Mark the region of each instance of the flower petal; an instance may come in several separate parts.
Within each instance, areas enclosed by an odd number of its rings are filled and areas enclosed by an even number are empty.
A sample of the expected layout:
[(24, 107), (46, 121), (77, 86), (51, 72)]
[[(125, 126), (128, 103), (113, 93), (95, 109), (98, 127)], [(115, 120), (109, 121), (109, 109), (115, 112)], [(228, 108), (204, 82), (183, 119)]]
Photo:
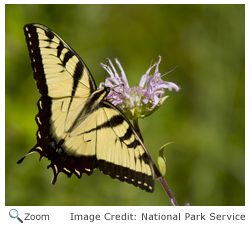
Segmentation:
[(115, 62), (116, 62), (118, 66), (121, 71), (122, 76), (122, 80), (123, 80), (127, 87), (128, 89), (129, 87), (129, 85), (127, 80), (126, 75), (118, 59), (116, 58), (115, 57)]

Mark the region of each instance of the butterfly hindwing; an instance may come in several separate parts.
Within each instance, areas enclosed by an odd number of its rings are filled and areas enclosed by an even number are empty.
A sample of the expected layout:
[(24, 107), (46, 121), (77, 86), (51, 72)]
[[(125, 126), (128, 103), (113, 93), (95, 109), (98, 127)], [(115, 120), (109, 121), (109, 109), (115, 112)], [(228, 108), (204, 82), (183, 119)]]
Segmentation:
[[(39, 111), (36, 117), (36, 121), (38, 126), (37, 136), (37, 143), (28, 153), (38, 152), (41, 160), (44, 156), (51, 162), (48, 167), (52, 168), (54, 175), (52, 183), (55, 183), (60, 172), (65, 173), (69, 178), (73, 173), (80, 179), (83, 173), (91, 175), (94, 169), (98, 168), (105, 174), (111, 177), (134, 185), (149, 192), (154, 191), (154, 172), (146, 148), (138, 136), (130, 122), (118, 109), (105, 99), (110, 89), (105, 88), (98, 90), (91, 74), (84, 62), (74, 50), (54, 32), (45, 26), (37, 24), (29, 24), (24, 26), (24, 30), (34, 76), (39, 91), (42, 95), (37, 104)], [(25, 156), (17, 163), (21, 163), (26, 156)]]
[(101, 107), (99, 116), (103, 115), (103, 121), (108, 123), (103, 125), (101, 121), (98, 126), (99, 130), (97, 130), (97, 137), (107, 143), (108, 143), (108, 146), (102, 148), (102, 143), (98, 143), (96, 154), (98, 162), (98, 166), (101, 171), (111, 177), (134, 185), (150, 192), (154, 190), (153, 168), (146, 150), (143, 144), (131, 124), (125, 116), (121, 114), (119, 110), (114, 107), (111, 103), (105, 102), (104, 101), (102, 109)]

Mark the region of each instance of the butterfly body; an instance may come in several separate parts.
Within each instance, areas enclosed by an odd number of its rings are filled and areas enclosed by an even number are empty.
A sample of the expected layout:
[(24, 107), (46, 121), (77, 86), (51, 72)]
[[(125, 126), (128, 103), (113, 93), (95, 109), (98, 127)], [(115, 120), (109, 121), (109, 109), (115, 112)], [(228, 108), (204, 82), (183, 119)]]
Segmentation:
[[(73, 173), (79, 178), (85, 173), (90, 176), (97, 167), (102, 172), (111, 177), (134, 185), (149, 192), (153, 192), (154, 188), (154, 174), (152, 165), (146, 149), (130, 122), (119, 109), (105, 99), (111, 89), (105, 87), (98, 90), (94, 80), (89, 70), (83, 61), (75, 51), (53, 31), (43, 25), (37, 24), (29, 24), (24, 26), (24, 30), (34, 76), (39, 91), (42, 95), (37, 104), (39, 111), (36, 117), (36, 121), (38, 126), (36, 145), (29, 151), (27, 155), (31, 153), (36, 152), (40, 154), (40, 159), (45, 157), (51, 162), (48, 168), (52, 168), (54, 174), (52, 182), (54, 185), (60, 172), (65, 173), (69, 178)], [(17, 162), (22, 162), (26, 156), (25, 156)]]

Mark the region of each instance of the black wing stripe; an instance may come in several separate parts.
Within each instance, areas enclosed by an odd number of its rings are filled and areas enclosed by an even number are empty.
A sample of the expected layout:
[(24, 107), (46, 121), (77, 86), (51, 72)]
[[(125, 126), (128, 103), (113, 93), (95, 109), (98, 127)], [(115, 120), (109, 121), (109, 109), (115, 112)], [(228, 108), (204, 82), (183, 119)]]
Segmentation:
[(141, 144), (136, 138), (132, 143), (128, 144), (127, 143), (128, 148), (136, 148), (137, 146), (141, 146)]
[[(102, 172), (105, 174), (110, 176), (111, 178), (119, 180), (123, 182), (126, 182), (142, 189), (148, 192), (153, 192), (154, 190), (154, 184), (153, 177), (146, 174), (140, 173), (142, 172), (137, 172), (128, 168), (124, 167), (108, 162), (104, 160), (98, 160), (98, 164), (99, 168), (102, 168)], [(134, 179), (141, 179), (144, 181), (138, 181)]]
[(96, 130), (100, 130), (106, 128), (110, 128), (111, 126), (114, 127), (118, 126), (124, 122), (125, 121), (124, 118), (119, 115), (116, 115), (112, 117), (112, 118), (100, 125), (97, 125), (97, 127), (91, 129), (91, 130), (83, 132), (85, 133), (89, 133)]
[(116, 115), (114, 116), (106, 122), (104, 124), (97, 126), (98, 131), (99, 130), (103, 128), (114, 127), (121, 125), (124, 121), (125, 121), (123, 117), (119, 115)]
[(61, 40), (57, 48), (57, 57), (60, 57), (63, 49), (64, 49), (64, 46)]
[(38, 35), (36, 31), (36, 27), (30, 25), (24, 27), (26, 40), (28, 48), (32, 66), (34, 78), (37, 82), (37, 86), (39, 90), (39, 91), (42, 95), (47, 96), (48, 92), (48, 88), (46, 83), (44, 70), (43, 67), (41, 54), (39, 46), (38, 37)]
[(55, 35), (49, 28), (45, 27), (44, 26), (44, 30), (46, 34), (49, 39), (50, 42), (54, 37)]
[(122, 140), (126, 140), (130, 139), (133, 133), (132, 129), (129, 127), (128, 128), (125, 134), (121, 137), (119, 137), (121, 141)]
[(79, 61), (76, 65), (73, 77), (74, 78), (73, 83), (71, 98), (71, 100), (68, 107), (68, 111), (70, 110), (71, 104), (75, 95), (76, 91), (79, 81), (79, 78), (80, 80), (83, 74), (83, 71), (84, 67), (82, 63), (80, 62)]
[(83, 74), (83, 72), (84, 66), (80, 63), (82, 62), (78, 62), (76, 65), (76, 66), (73, 77), (74, 78), (73, 83), (72, 97), (73, 96), (74, 96), (76, 89), (78, 85), (79, 81), (81, 78)]
[(62, 62), (62, 64), (65, 68), (67, 62), (70, 60), (68, 59), (70, 59), (74, 56), (72, 52), (70, 51), (68, 51), (64, 56), (64, 58)]
[(83, 75), (84, 67), (84, 65), (80, 62), (79, 61), (76, 65), (76, 66), (73, 77), (75, 78), (73, 79), (80, 80)]

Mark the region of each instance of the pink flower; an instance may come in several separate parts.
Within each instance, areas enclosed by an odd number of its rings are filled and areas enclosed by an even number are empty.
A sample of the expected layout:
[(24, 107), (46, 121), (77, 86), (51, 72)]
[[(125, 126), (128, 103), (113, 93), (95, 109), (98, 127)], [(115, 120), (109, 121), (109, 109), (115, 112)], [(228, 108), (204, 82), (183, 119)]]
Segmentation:
[[(179, 92), (179, 87), (175, 83), (171, 82), (163, 81), (161, 77), (162, 77), (159, 71), (159, 65), (162, 59), (159, 55), (159, 61), (150, 66), (146, 73), (142, 76), (140, 82), (138, 86), (130, 87), (127, 80), (126, 75), (118, 59), (114, 59), (121, 72), (121, 75), (118, 74), (115, 68), (110, 59), (107, 59), (110, 66), (101, 63), (101, 66), (109, 73), (110, 77), (106, 78), (105, 83), (104, 82), (99, 85), (99, 89), (104, 86), (110, 88), (111, 90), (107, 97), (107, 99), (114, 105), (121, 109), (128, 118), (132, 120), (139, 118), (143, 118), (151, 114), (157, 110), (163, 103), (168, 96), (162, 97), (164, 93), (164, 89), (168, 89), (170, 91), (174, 89)], [(150, 75), (150, 71), (155, 67), (155, 71), (153, 75)]]

